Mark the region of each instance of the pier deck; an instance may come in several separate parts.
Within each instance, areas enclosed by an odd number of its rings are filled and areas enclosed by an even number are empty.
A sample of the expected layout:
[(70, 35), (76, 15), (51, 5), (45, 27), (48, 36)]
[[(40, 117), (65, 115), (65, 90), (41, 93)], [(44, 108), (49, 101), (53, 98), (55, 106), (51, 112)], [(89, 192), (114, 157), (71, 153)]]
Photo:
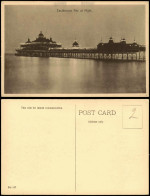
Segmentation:
[(144, 61), (146, 60), (145, 55), (145, 51), (132, 52), (128, 52), (102, 53), (96, 50), (97, 49), (89, 50), (82, 50), (78, 49), (76, 50), (56, 49), (52, 49), (47, 51), (39, 50), (22, 50), (18, 51), (17, 56), (22, 56), (41, 57), (50, 57), (65, 58), (69, 58), (84, 59), (88, 59), (107, 60), (111, 60), (118, 61), (116, 60), (123, 61)]

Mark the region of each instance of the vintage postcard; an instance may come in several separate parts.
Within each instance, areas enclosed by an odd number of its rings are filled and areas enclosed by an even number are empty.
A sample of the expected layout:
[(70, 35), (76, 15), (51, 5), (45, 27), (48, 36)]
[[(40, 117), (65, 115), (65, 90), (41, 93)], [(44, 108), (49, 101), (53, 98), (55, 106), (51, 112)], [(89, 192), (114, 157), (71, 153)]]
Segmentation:
[(4, 99), (2, 102), (2, 188), (2, 195), (58, 195), (144, 195), (149, 194), (149, 126), (149, 101), (144, 99), (116, 99), (100, 99), (50, 99), (22, 99), (18, 100), (14, 99)]
[(149, 97), (149, 5), (148, 1), (122, 1), (118, 2), (114, 1), (109, 2), (105, 1), (80, 1), (76, 2), (62, 1), (45, 2), (41, 1), (26, 2), (22, 1), (2, 1), (2, 18), (1, 20), (2, 26), (1, 30), (2, 36), (1, 42), (2, 46), (2, 97), (60, 97), (117, 97)]

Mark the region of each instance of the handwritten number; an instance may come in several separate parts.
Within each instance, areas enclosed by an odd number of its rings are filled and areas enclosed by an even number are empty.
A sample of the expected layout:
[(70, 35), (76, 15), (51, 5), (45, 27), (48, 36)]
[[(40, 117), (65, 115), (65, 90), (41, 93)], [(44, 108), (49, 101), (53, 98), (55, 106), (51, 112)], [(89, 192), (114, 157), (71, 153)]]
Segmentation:
[(134, 116), (135, 112), (136, 112), (136, 108), (133, 108), (132, 111), (132, 113), (130, 117), (129, 118), (129, 119), (134, 118), (138, 118)]

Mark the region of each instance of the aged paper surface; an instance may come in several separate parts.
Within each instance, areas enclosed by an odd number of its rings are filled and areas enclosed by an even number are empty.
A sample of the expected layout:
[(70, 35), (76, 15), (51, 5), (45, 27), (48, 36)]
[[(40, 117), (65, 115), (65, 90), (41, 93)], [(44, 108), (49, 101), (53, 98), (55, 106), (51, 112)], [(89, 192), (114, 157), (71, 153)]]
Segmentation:
[[(1, 21), (2, 25), (2, 38), (1, 42), (2, 48), (2, 96), (7, 97), (67, 97), (131, 97), (149, 97), (149, 9), (148, 2), (144, 1), (132, 1), (128, 2), (124, 1), (119, 2), (113, 1), (109, 2), (105, 1), (88, 2), (84, 1), (73, 2), (65, 1), (59, 2), (55, 1), (51, 2), (37, 1), (30, 2), (16, 1), (11, 2), (7, 1), (2, 1), (2, 17)], [(124, 42), (131, 46), (137, 44), (145, 48), (145, 61), (125, 61), (109, 59), (110, 57), (109, 51), (106, 51), (105, 60), (100, 60), (102, 54), (95, 53), (95, 59), (90, 59), (92, 54), (92, 50), (96, 50), (99, 44), (104, 43), (106, 44), (113, 39), (114, 45)], [(56, 43), (61, 42), (62, 46), (60, 51), (64, 50), (59, 57), (57, 53), (48, 53), (49, 57), (40, 57), (39, 54), (27, 54), (25, 49), (25, 56), (15, 56), (19, 47), (23, 47), (33, 41), (33, 46), (36, 41), (38, 34), (46, 39), (52, 37)], [(113, 51), (110, 54), (116, 56), (112, 58), (125, 58), (116, 55), (124, 55), (126, 59), (128, 54), (118, 54)], [(79, 44), (78, 50), (73, 51), (72, 46), (76, 39)], [(135, 55), (140, 56), (140, 53), (136, 54), (132, 51), (128, 56), (136, 58)], [(80, 59), (80, 51), (82, 57), (88, 59)], [(87, 55), (83, 54), (91, 50)], [(67, 49), (71, 51), (69, 54)]]
[(5, 195), (23, 194), (27, 195), (32, 194), (86, 194), (114, 195), (118, 194), (125, 195), (148, 194), (149, 173), (148, 164), (148, 156), (149, 136), (148, 134), (149, 104), (148, 100), (121, 100), (105, 100), (84, 99), (78, 100), (59, 100), (61, 99), (43, 100), (32, 99), (10, 100), (2, 100), (2, 194)]

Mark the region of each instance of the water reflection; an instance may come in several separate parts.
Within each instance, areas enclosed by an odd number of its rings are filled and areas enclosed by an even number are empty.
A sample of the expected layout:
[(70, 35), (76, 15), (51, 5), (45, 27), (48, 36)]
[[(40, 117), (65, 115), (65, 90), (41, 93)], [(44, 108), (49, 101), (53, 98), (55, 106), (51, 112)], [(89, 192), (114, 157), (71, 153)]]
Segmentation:
[(54, 58), (27, 57), (17, 57), (13, 55), (6, 55), (5, 64), (5, 93), (66, 93), (145, 93), (146, 89), (145, 62), (114, 62), (84, 59)]

